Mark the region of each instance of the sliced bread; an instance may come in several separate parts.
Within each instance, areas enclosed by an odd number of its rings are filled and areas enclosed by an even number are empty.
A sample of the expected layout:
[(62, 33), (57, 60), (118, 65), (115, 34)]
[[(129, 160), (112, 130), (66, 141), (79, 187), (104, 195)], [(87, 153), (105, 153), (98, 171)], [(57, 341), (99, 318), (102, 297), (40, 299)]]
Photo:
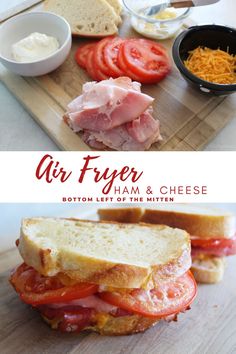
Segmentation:
[(221, 209), (209, 208), (184, 204), (178, 204), (176, 205), (168, 205), (153, 209), (146, 209), (141, 220), (142, 222), (154, 224), (164, 224), (171, 227), (175, 227), (186, 230), (191, 236), (195, 236), (201, 238), (230, 238), (234, 236), (235, 232), (235, 215), (222, 211)]
[(83, 36), (100, 37), (112, 35), (116, 34), (118, 31), (117, 25), (121, 22), (121, 18), (116, 12), (114, 8), (105, 0), (72, 0), (68, 1), (62, 0), (46, 0), (44, 3), (44, 9), (62, 16), (69, 22), (73, 35)]
[(164, 205), (158, 206), (153, 209), (130, 208), (110, 209), (100, 209), (98, 213), (101, 220), (116, 220), (122, 222), (132, 222), (129, 215), (136, 215), (135, 222), (141, 222), (153, 224), (163, 224), (172, 227), (186, 230), (191, 236), (195, 236), (201, 238), (230, 238), (234, 236), (235, 232), (235, 215), (222, 211), (221, 209), (202, 207), (196, 205), (182, 204), (176, 204), (172, 205)]
[(161, 225), (127, 224), (104, 222), (97, 222), (72, 219), (42, 218), (23, 219), (21, 230), (21, 234), (18, 247), (21, 255), (26, 263), (32, 266), (41, 274), (52, 276), (59, 273), (70, 278), (76, 282), (83, 281), (114, 287), (125, 288), (152, 288), (161, 281), (179, 276), (186, 272), (191, 267), (190, 242), (189, 235), (185, 231)]
[(108, 221), (112, 221), (130, 223), (139, 223), (141, 219), (144, 212), (144, 209), (136, 207), (133, 208), (120, 208), (100, 209), (98, 211), (99, 219), (101, 220)]
[(197, 282), (211, 284), (220, 282), (223, 279), (225, 267), (226, 261), (225, 263), (225, 258), (209, 256), (202, 255), (204, 256), (199, 256), (193, 257), (192, 265), (191, 269)]
[[(97, 332), (103, 335), (112, 336), (127, 335), (142, 332), (161, 321), (155, 318), (150, 318), (139, 315), (132, 315), (116, 317), (105, 313), (98, 316), (94, 319), (95, 324), (83, 329), (86, 330)], [(57, 329), (60, 319), (60, 317), (57, 322), (54, 318), (51, 320), (43, 316), (44, 320), (54, 329)]]
[[(135, 222), (140, 222), (140, 221), (153, 224), (161, 223), (169, 226), (184, 229), (192, 235), (204, 238), (221, 238), (233, 236), (235, 232), (235, 216), (217, 209), (209, 208), (205, 208), (197, 206), (191, 206), (182, 204), (176, 205), (165, 205), (151, 209), (131, 208), (109, 209), (100, 209), (98, 213), (100, 220), (115, 220), (119, 219), (120, 222), (132, 222), (132, 219), (135, 215)], [(218, 283), (223, 279), (225, 267), (225, 258), (205, 255), (200, 255), (193, 256), (191, 269), (197, 282), (202, 283)]]

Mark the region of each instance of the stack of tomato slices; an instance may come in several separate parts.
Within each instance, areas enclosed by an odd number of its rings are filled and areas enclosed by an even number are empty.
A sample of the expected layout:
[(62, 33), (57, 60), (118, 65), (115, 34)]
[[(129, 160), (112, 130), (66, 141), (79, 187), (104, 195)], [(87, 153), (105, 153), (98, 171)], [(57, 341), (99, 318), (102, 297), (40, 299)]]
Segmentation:
[(195, 237), (191, 237), (192, 253), (193, 255), (202, 254), (207, 254), (212, 256), (221, 257), (233, 255), (236, 255), (236, 235), (232, 238), (221, 238), (215, 239), (211, 238), (207, 239), (202, 239)]
[(150, 84), (157, 83), (163, 79), (170, 71), (171, 67), (169, 58), (166, 49), (161, 45), (151, 40), (134, 38), (135, 39), (123, 39), (119, 37), (106, 37), (98, 42), (86, 44), (79, 47), (75, 56), (77, 63), (86, 70), (93, 80), (98, 81), (105, 80), (111, 77), (116, 78), (123, 76), (126, 76), (134, 80), (144, 84)]
[(192, 274), (188, 272), (178, 278), (169, 281), (162, 284), (157, 288), (148, 291), (141, 289), (133, 289), (106, 291), (100, 291), (98, 285), (86, 283), (77, 283), (76, 285), (68, 286), (63, 285), (57, 276), (49, 277), (40, 275), (37, 271), (23, 263), (23, 264), (13, 271), (9, 280), (19, 295), (22, 301), (37, 308), (46, 319), (56, 321), (60, 330), (65, 331), (79, 331), (88, 326), (93, 325), (96, 317), (99, 311), (94, 307), (83, 306), (80, 300), (80, 306), (76, 305), (76, 300), (92, 298), (107, 305), (109, 314), (115, 317), (132, 315), (137, 314), (146, 317), (157, 319), (165, 318), (171, 315), (175, 315), (186, 310), (190, 306), (196, 295), (196, 284)]

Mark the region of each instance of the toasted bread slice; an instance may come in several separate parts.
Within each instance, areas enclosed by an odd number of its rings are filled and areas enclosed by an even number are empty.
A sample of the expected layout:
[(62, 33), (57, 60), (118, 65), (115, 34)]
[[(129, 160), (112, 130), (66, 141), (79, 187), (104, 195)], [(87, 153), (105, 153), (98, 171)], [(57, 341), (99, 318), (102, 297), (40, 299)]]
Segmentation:
[(139, 223), (143, 215), (144, 211), (142, 208), (112, 208), (110, 209), (98, 209), (97, 214), (98, 212), (99, 218), (100, 220), (107, 221), (112, 221), (130, 223)]
[(192, 267), (191, 269), (197, 282), (202, 283), (208, 283), (206, 284), (216, 283), (220, 282), (223, 279), (225, 267), (226, 261), (225, 263), (225, 258), (216, 257), (203, 255), (198, 255), (200, 256), (194, 256), (192, 260)]
[(111, 35), (116, 34), (118, 30), (117, 26), (120, 24), (121, 20), (120, 16), (116, 12), (114, 8), (105, 0), (72, 0), (68, 1), (62, 0), (46, 0), (44, 3), (44, 9), (62, 16), (69, 22), (73, 35), (87, 36), (98, 37), (102, 37)]
[(121, 222), (132, 222), (130, 216), (131, 214), (136, 216), (135, 222), (141, 222), (153, 224), (163, 224), (168, 226), (185, 230), (192, 236), (195, 236), (201, 238), (230, 238), (234, 236), (235, 232), (235, 217), (232, 213), (227, 213), (219, 209), (207, 208), (185, 204), (177, 204), (173, 205), (163, 205), (154, 209), (129, 208), (111, 209), (100, 209), (98, 214), (101, 220), (118, 220)]
[(180, 204), (176, 205), (166, 205), (153, 209), (146, 209), (141, 220), (142, 222), (154, 224), (164, 224), (173, 227), (179, 228), (187, 231), (191, 236), (195, 236), (201, 238), (230, 238), (234, 236), (235, 232), (235, 217), (233, 214), (227, 213), (219, 209), (207, 208), (196, 206)]
[[(235, 232), (235, 216), (229, 213), (225, 213), (220, 210), (180, 204), (179, 205), (160, 206), (155, 209), (148, 209), (144, 210), (135, 208), (111, 209), (100, 209), (98, 213), (101, 220), (116, 220), (118, 217), (120, 222), (133, 222), (129, 215), (136, 215), (136, 222), (142, 221), (142, 222), (154, 224), (164, 224), (173, 227), (184, 229), (192, 235), (202, 238), (229, 238), (233, 236)], [(225, 259), (223, 258), (205, 255), (193, 256), (191, 269), (198, 283), (215, 283), (220, 282), (223, 278), (225, 266)]]
[[(159, 322), (159, 320), (142, 316), (137, 315), (133, 315), (117, 317), (107, 314), (103, 313), (98, 315), (94, 322), (95, 322), (93, 326), (90, 326), (83, 329), (100, 333), (102, 335), (114, 336), (134, 334), (137, 333), (142, 332)], [(57, 321), (48, 319), (46, 317), (42, 316), (45, 321), (54, 329), (58, 329), (58, 325)]]
[(127, 224), (104, 222), (97, 222), (73, 219), (41, 218), (23, 219), (21, 230), (21, 234), (18, 247), (21, 255), (26, 263), (35, 268), (40, 274), (51, 276), (61, 274), (70, 278), (75, 282), (83, 281), (112, 287), (125, 288), (152, 288), (163, 280), (174, 278), (186, 272), (191, 267), (190, 242), (189, 235), (185, 231), (171, 228), (161, 225)]

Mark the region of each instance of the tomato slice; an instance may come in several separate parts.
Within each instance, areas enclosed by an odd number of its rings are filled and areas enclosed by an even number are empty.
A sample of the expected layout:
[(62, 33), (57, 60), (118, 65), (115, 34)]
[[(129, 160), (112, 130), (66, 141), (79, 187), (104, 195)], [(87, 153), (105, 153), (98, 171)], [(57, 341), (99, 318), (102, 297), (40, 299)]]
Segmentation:
[(131, 70), (128, 67), (124, 60), (123, 51), (122, 52), (121, 48), (123, 45), (123, 43), (121, 43), (119, 53), (118, 51), (118, 56), (117, 63), (118, 65), (124, 73), (126, 77), (127, 75), (130, 79), (141, 82), (142, 84), (142, 77), (141, 77), (137, 75)]
[(232, 238), (228, 239), (224, 238), (220, 239), (209, 239), (191, 238), (191, 242), (193, 253), (203, 253), (217, 256), (221, 257), (222, 256), (226, 256), (235, 255), (236, 253), (236, 235)]
[(94, 54), (94, 50), (96, 46), (92, 48), (91, 48), (89, 52), (88, 52), (86, 64), (86, 69), (89, 75), (92, 79), (96, 81), (106, 80), (109, 78), (95, 65)]
[(106, 74), (105, 74), (97, 68), (95, 67), (96, 74), (95, 74), (98, 82), (99, 81), (106, 80), (110, 78), (110, 76), (106, 76)]
[(86, 64), (88, 53), (92, 47), (93, 48), (96, 44), (97, 43), (87, 43), (89, 44), (85, 44), (79, 47), (76, 52), (75, 55), (76, 62), (83, 68), (86, 68)]
[(98, 81), (99, 80), (97, 74), (96, 75), (96, 70), (94, 64), (94, 59), (93, 61), (94, 55), (94, 48), (92, 48), (88, 51), (86, 65), (86, 69), (89, 75), (94, 81)]
[(49, 277), (40, 275), (37, 271), (23, 263), (22, 265), (12, 272), (10, 279), (11, 283), (15, 289), (19, 294), (22, 300), (26, 303), (35, 306), (46, 304), (66, 302), (77, 299), (83, 298), (93, 294), (97, 292), (98, 286), (93, 284), (85, 283), (81, 283), (71, 286), (64, 286), (61, 282), (57, 277)]
[(115, 78), (126, 75), (125, 74), (125, 72), (119, 67), (118, 60), (118, 56), (120, 49), (121, 45), (125, 40), (118, 37), (116, 37), (107, 42), (107, 43), (104, 48), (104, 61), (107, 67), (107, 69), (111, 77)]
[(124, 61), (129, 69), (136, 75), (140, 75), (145, 83), (156, 83), (162, 80), (170, 71), (171, 66), (169, 58), (167, 53), (164, 47), (157, 43), (153, 41), (144, 39), (131, 39), (125, 41), (121, 48), (123, 55)]
[(104, 57), (104, 52), (105, 46), (115, 37), (106, 37), (98, 42), (94, 49), (94, 64), (97, 70), (101, 72), (107, 76), (108, 77), (110, 77), (110, 71), (105, 62)]
[(180, 277), (167, 283), (161, 284), (158, 288), (147, 291), (140, 289), (135, 289), (130, 292), (104, 292), (100, 293), (100, 297), (105, 301), (122, 309), (136, 313), (147, 317), (158, 318), (162, 318), (172, 314), (176, 314), (187, 309), (194, 299), (196, 295), (197, 288), (196, 283), (190, 271), (187, 273)]

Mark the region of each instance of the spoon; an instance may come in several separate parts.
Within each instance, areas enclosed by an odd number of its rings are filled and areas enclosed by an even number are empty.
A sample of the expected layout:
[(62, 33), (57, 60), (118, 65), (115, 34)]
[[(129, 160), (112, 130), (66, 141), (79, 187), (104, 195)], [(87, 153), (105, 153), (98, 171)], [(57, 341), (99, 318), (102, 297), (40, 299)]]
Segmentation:
[(178, 1), (180, 0), (176, 0), (174, 1), (167, 1), (164, 3), (159, 4), (148, 8), (146, 13), (145, 14), (145, 15), (150, 16), (157, 14), (157, 13), (165, 10), (165, 9), (169, 7), (180, 8), (185, 8), (192, 7), (210, 5), (218, 2), (221, 0), (186, 0)]

